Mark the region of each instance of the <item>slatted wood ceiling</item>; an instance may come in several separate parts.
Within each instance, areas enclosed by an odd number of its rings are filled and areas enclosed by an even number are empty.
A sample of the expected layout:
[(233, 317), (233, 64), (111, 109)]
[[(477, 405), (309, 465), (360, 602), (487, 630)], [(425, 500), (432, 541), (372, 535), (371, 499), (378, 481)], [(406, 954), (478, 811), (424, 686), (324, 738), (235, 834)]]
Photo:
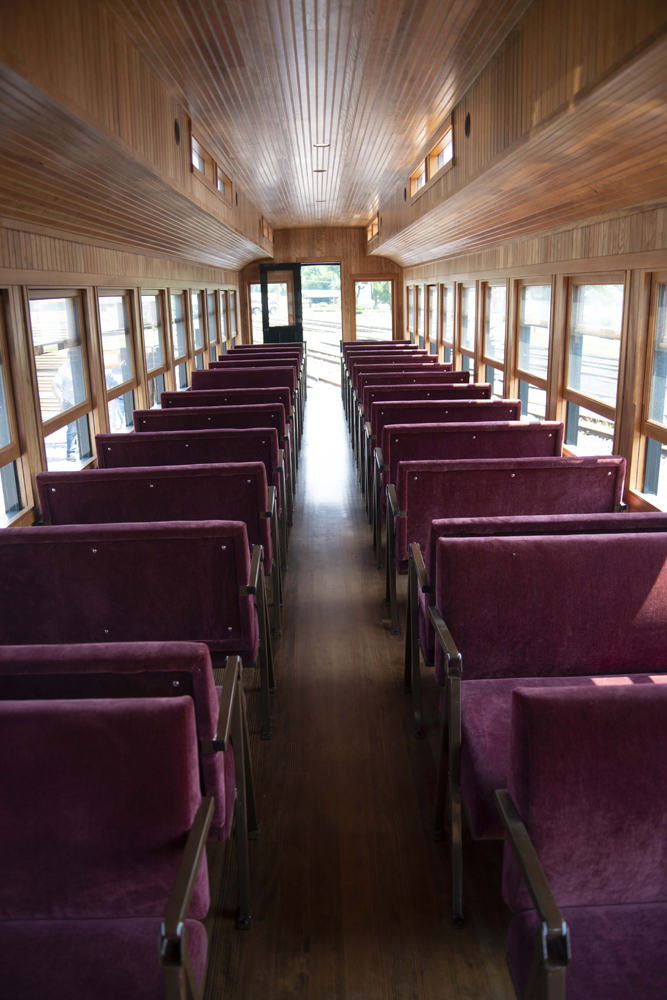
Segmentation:
[[(403, 182), (402, 173), (468, 88), (529, 5), (528, 0), (238, 0), (106, 0), (151, 63), (190, 110), (196, 128), (230, 163), (233, 175), (268, 216), (275, 228), (291, 228), (318, 223), (350, 226), (364, 223), (381, 193)], [(328, 150), (313, 149), (315, 142), (331, 142)]]

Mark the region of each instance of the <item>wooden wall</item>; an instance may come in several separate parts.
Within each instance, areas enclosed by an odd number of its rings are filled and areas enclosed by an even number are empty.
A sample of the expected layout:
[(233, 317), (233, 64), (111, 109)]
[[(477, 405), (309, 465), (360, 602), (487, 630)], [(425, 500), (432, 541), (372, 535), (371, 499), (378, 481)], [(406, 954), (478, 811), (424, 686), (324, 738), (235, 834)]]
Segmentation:
[[(0, 216), (31, 226), (47, 227), (57, 235), (73, 235), (102, 246), (128, 248), (136, 252), (236, 269), (255, 257), (272, 253), (270, 245), (259, 234), (260, 211), (237, 184), (231, 204), (192, 171), (190, 159), (190, 118), (196, 130), (198, 122), (184, 98), (172, 91), (143, 55), (131, 34), (101, 2), (86, 0), (23, 0), (4, 5), (1, 17), (0, 46)], [(236, 181), (222, 149), (212, 150), (226, 174)], [(182, 139), (177, 146), (174, 123), (178, 118)]]
[[(353, 339), (355, 318), (355, 279), (393, 279), (394, 295), (394, 324), (395, 336), (400, 336), (403, 328), (403, 308), (402, 269), (392, 260), (379, 256), (366, 256), (366, 229), (322, 227), (276, 231), (274, 235), (274, 252), (272, 262), (341, 263), (343, 337), (347, 340)], [(249, 308), (249, 283), (259, 281), (259, 264), (256, 262), (247, 266), (241, 273), (241, 317), (244, 339), (250, 339)]]
[[(611, 217), (646, 204), (667, 203), (664, 161), (667, 150), (667, 134), (656, 123), (663, 118), (667, 95), (667, 5), (651, 0), (536, 0), (453, 112), (454, 164), (411, 200), (406, 172), (407, 201), (401, 186), (380, 203), (381, 228), (372, 251), (393, 257), (404, 266), (504, 243), (570, 223), (577, 226), (588, 217)], [(428, 141), (415, 161), (415, 166), (431, 146)], [(465, 136), (465, 119), (470, 114), (470, 137)]]

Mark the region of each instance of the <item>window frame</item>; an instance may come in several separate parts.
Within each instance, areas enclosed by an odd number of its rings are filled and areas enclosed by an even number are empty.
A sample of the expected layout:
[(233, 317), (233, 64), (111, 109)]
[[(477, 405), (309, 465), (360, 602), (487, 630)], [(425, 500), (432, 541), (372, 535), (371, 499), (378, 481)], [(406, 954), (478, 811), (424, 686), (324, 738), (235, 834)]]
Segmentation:
[[(210, 364), (210, 360), (216, 360), (221, 352), (220, 345), (220, 326), (219, 315), (218, 290), (206, 288), (204, 292), (206, 299), (207, 310), (206, 317), (206, 330), (207, 342), (206, 349), (208, 353), (209, 360), (208, 364)], [(213, 340), (211, 337), (211, 314), (209, 308), (209, 296), (213, 296), (214, 306), (214, 314), (213, 318), (214, 334)], [(215, 355), (215, 359), (210, 358), (210, 348), (214, 348)]]
[[(138, 296), (139, 318), (141, 330), (142, 368), (146, 381), (146, 391), (148, 395), (148, 383), (158, 376), (167, 374), (170, 368), (172, 355), (171, 346), (171, 337), (167, 338), (165, 334), (165, 326), (171, 322), (167, 304), (167, 295), (164, 289), (157, 289), (138, 287)], [(153, 369), (147, 369), (146, 348), (144, 336), (143, 296), (154, 296), (159, 299), (161, 316), (160, 333), (162, 344), (163, 364)]]
[[(454, 363), (455, 353), (456, 319), (456, 282), (444, 282), (440, 284), (439, 297), (439, 321), (441, 334), (440, 341), (440, 345), (443, 350), (443, 359), (445, 350), (450, 349), (452, 363)], [(452, 337), (451, 341), (445, 340), (445, 332), (446, 328), (445, 317), (445, 307), (447, 296), (446, 294), (449, 289), (452, 294)]]
[[(440, 333), (441, 328), (440, 317), (440, 288), (439, 284), (427, 284), (425, 287), (425, 297), (426, 299), (425, 308), (426, 330), (425, 343), (434, 344), (439, 347), (441, 338)], [(431, 296), (434, 291), (435, 295), (435, 307), (434, 311), (435, 321), (435, 330), (431, 330)]]
[(5, 317), (5, 295), (0, 293), (0, 375), (3, 379), (4, 388), (7, 405), (8, 420), (11, 442), (0, 449), (0, 468), (13, 462), (21, 463), (22, 457), (19, 437), (11, 369), (9, 363), (9, 353)]
[(411, 284), (406, 286), (406, 326), (407, 340), (415, 344), (415, 285)]
[(228, 328), (228, 341), (232, 347), (235, 345), (238, 334), (238, 322), (237, 301), (238, 297), (236, 288), (226, 288), (226, 293)]
[[(100, 352), (100, 360), (102, 368), (102, 380), (104, 387), (105, 398), (107, 405), (119, 396), (124, 395), (131, 390), (136, 392), (139, 387), (136, 359), (136, 334), (134, 328), (132, 304), (133, 290), (129, 289), (113, 289), (97, 287), (95, 291), (96, 318), (98, 326)], [(130, 344), (130, 356), (133, 374), (132, 378), (109, 390), (106, 383), (103, 340), (101, 322), (100, 297), (117, 296), (125, 296), (127, 300), (127, 308)]]
[[(170, 287), (167, 291), (169, 306), (169, 322), (171, 354), (171, 369), (175, 380), (176, 367), (185, 362), (189, 366), (192, 356), (191, 346), (189, 332), (189, 316), (190, 310), (189, 289), (183, 288), (178, 289)], [(183, 319), (185, 330), (185, 353), (177, 356), (175, 352), (172, 305), (172, 296), (179, 296), (180, 295), (184, 304), (183, 315)]]
[[(460, 367), (463, 371), (463, 357), (469, 358), (470, 364), (468, 369), (472, 375), (472, 380), (476, 382), (476, 363), (478, 339), (479, 321), (478, 284), (477, 280), (467, 281), (457, 282), (458, 297), (456, 317), (458, 321), (456, 325), (457, 341), (456, 359), (461, 362)], [(462, 326), (464, 290), (472, 289), (474, 294), (475, 312), (473, 331), (473, 348), (464, 347), (462, 343)]]
[[(506, 397), (507, 393), (509, 367), (507, 362), (508, 356), (508, 345), (510, 298), (511, 291), (507, 279), (489, 279), (482, 282), (482, 293), (481, 297), (482, 311), (481, 321), (479, 325), (481, 343), (480, 348), (481, 364), (485, 367), (484, 381), (490, 381), (487, 377), (486, 368), (491, 368), (502, 374), (502, 390), (501, 397)], [(503, 361), (486, 353), (487, 339), (490, 289), (505, 287), (505, 303)]]
[[(210, 347), (210, 342), (207, 342), (208, 331), (207, 327), (208, 309), (208, 301), (206, 298), (206, 319), (204, 319), (203, 298), (206, 293), (206, 289), (188, 289), (189, 319), (192, 335), (192, 366), (196, 368), (196, 360), (199, 355), (205, 354)], [(194, 332), (194, 322), (193, 299), (194, 295), (198, 296), (200, 312), (200, 323), (202, 330), (202, 339), (203, 343), (201, 348), (196, 347)]]
[[(516, 306), (514, 340), (515, 341), (513, 363), (515, 379), (541, 389), (549, 393), (549, 372), (551, 368), (553, 349), (553, 325), (555, 289), (552, 278), (532, 278), (530, 279), (517, 279), (516, 284)], [(547, 375), (544, 377), (533, 374), (520, 367), (519, 360), (521, 313), (521, 299), (522, 289), (526, 287), (541, 287), (550, 286), (549, 322), (547, 336), (548, 345), (547, 368)]]
[[(648, 437), (658, 441), (663, 445), (667, 445), (667, 427), (654, 421), (650, 417), (650, 404), (651, 386), (653, 374), (655, 346), (657, 334), (657, 310), (659, 290), (661, 285), (667, 285), (667, 270), (652, 272), (648, 326), (648, 332), (641, 412), (640, 432), (643, 438)], [(645, 442), (642, 442), (642, 452), (645, 447)], [(644, 463), (642, 459), (642, 473)]]
[[(410, 172), (407, 185), (410, 192), (410, 205), (416, 200), (438, 180), (454, 166), (454, 131), (452, 119), (450, 114), (441, 124), (436, 134), (437, 138), (429, 146), (424, 154), (420, 156), (414, 167)], [(437, 157), (444, 147), (451, 143), (452, 155), (441, 167), (437, 167)], [(424, 182), (417, 187), (418, 182), (423, 175)]]

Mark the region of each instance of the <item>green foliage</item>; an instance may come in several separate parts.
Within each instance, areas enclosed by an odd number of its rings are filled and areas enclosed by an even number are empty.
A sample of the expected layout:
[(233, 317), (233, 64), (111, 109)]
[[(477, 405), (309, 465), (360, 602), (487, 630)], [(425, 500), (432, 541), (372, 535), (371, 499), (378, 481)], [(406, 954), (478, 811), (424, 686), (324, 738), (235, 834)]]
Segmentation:
[(317, 264), (315, 265), (302, 265), (301, 272), (302, 289), (323, 289), (340, 290), (340, 265), (336, 264)]

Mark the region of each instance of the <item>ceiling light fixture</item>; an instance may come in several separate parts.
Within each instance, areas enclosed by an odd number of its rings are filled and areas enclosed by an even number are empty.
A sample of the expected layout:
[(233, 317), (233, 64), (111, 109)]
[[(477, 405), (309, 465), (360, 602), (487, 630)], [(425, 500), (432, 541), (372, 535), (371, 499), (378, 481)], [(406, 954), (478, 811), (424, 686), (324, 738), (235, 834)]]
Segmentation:
[(327, 142), (328, 143), (317, 143), (313, 144), (314, 148), (327, 148), (331, 145)]
[(313, 172), (318, 173), (322, 173), (326, 172), (325, 168), (315, 168), (313, 171)]

